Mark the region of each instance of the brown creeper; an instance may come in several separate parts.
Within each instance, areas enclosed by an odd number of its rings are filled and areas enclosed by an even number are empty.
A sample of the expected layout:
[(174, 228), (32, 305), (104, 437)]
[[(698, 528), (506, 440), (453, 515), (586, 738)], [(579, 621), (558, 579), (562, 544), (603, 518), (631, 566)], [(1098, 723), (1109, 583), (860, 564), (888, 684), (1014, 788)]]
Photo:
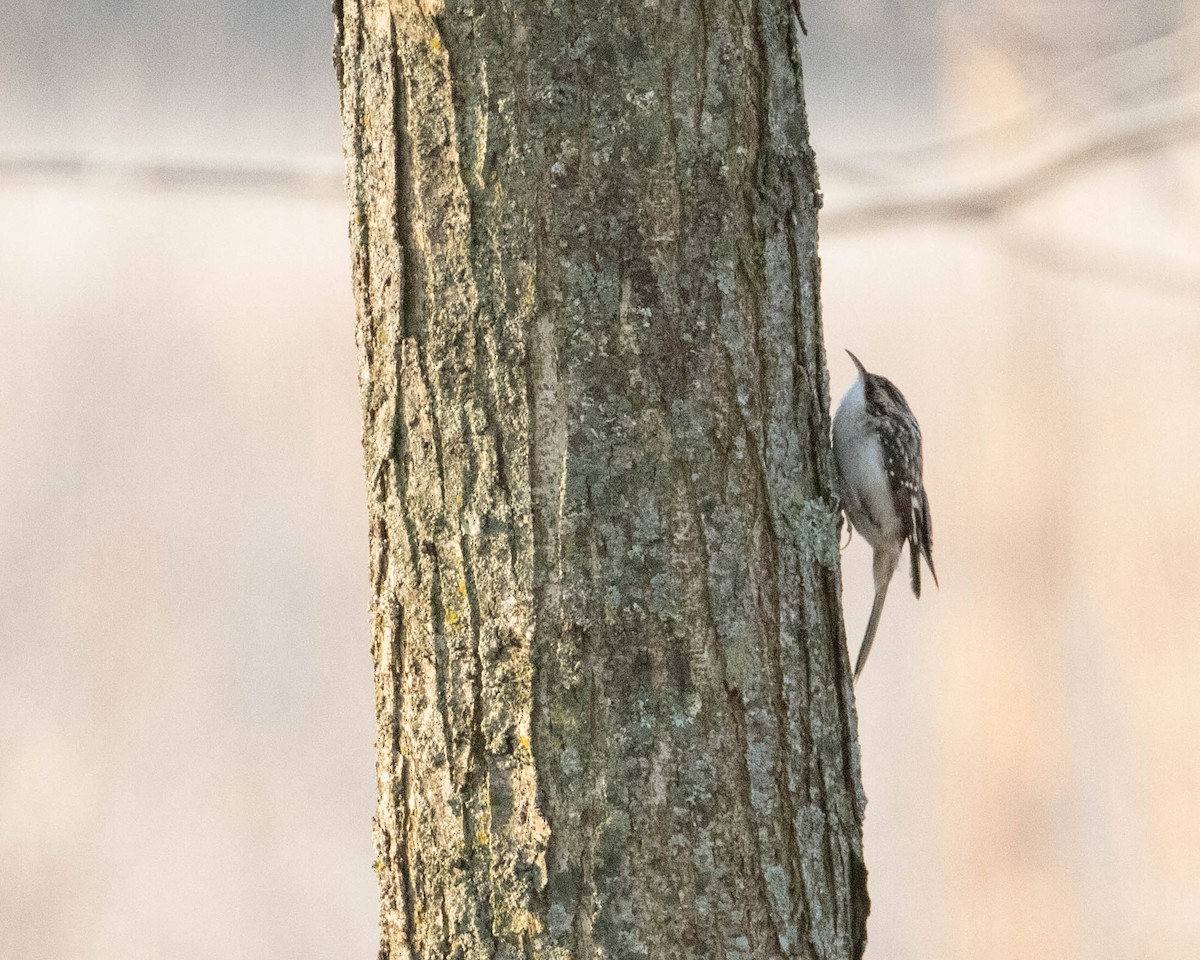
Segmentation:
[(930, 509), (922, 478), (922, 443), (919, 425), (900, 391), (887, 378), (868, 372), (854, 355), (847, 351), (859, 371), (859, 378), (842, 399), (832, 423), (833, 446), (839, 474), (842, 505), (852, 528), (860, 532), (873, 548), (874, 602), (854, 672), (855, 682), (861, 674), (876, 633), (887, 591), (906, 539), (910, 548), (912, 590), (920, 598), (920, 555), (924, 556), (936, 585), (937, 577), (932, 558), (932, 537)]

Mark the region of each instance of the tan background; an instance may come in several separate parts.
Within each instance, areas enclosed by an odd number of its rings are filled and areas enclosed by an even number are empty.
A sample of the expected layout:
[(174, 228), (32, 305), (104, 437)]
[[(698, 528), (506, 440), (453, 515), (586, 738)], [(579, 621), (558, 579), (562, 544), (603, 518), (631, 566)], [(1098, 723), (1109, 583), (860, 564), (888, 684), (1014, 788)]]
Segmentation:
[[(370, 957), (376, 940), (369, 824), (374, 799), (365, 527), (345, 216), (337, 182), (339, 140), (328, 12), (283, 3), (183, 5), (83, 0), (23, 6), (0, 37), (0, 956), (26, 959)], [(872, 901), (870, 956), (890, 960), (1191, 960), (1200, 955), (1200, 288), (1200, 7), (1157, 0), (960, 3), (809, 0), (804, 65), (827, 206), (822, 245), (826, 329), (835, 399), (850, 383), (846, 346), (902, 387), (923, 424), (941, 590), (916, 603), (898, 578), (859, 696)], [(870, 603), (868, 548), (858, 539), (844, 553), (848, 630), (856, 647)]]

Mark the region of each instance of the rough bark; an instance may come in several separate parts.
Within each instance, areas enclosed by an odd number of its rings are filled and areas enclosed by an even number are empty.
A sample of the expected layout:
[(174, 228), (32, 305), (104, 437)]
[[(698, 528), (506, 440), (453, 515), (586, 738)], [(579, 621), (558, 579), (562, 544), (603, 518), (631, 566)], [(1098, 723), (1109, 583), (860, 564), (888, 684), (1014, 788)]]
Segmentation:
[(816, 244), (817, 186), (803, 102), (796, 12), (787, 0), (478, 0), (341, 0), (336, 7), (369, 504), (379, 788), (375, 833), (382, 904), (382, 958), (859, 958), (868, 906), (861, 847), (862, 799), (850, 675), (843, 633)]

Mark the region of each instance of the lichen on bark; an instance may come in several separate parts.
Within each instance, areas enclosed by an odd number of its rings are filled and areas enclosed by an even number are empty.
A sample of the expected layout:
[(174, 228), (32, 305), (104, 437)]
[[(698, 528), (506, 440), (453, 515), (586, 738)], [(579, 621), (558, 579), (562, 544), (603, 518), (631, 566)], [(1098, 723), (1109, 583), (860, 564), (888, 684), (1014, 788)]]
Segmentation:
[(862, 956), (868, 905), (861, 847), (862, 800), (852, 697), (842, 624), (816, 241), (819, 196), (803, 103), (798, 20), (787, 0), (492, 2), (345, 0), (335, 6), (359, 343), (370, 528), (379, 792), (375, 829), (382, 912), (381, 957), (598, 957), (845, 958)]

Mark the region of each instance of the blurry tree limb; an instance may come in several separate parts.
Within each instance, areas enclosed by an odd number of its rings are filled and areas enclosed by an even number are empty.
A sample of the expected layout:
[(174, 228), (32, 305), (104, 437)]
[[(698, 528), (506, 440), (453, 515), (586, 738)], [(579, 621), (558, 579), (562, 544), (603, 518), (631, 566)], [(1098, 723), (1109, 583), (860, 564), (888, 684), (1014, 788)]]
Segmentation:
[[(1146, 105), (1101, 117), (1023, 155), (1004, 168), (983, 175), (951, 176), (920, 183), (890, 182), (848, 198), (829, 196), (820, 219), (826, 233), (850, 232), (905, 223), (947, 221), (989, 217), (1039, 195), (1107, 163), (1148, 153), (1196, 138), (1200, 131), (1200, 98), (1193, 96)], [(340, 198), (343, 188), (338, 162), (325, 160), (294, 164), (117, 158), (98, 155), (38, 152), (0, 156), (0, 179), (69, 179), (150, 189), (163, 189), (265, 192), (305, 196), (320, 200)]]
[(859, 960), (868, 913), (855, 716), (842, 621), (816, 238), (818, 195), (802, 92), (797, 23), (789, 0), (691, 5), (620, 3), (489, 5), (338, 0), (336, 57), (346, 152), (368, 503), (379, 792), (375, 826), (382, 960), (452, 958)]
[(335, 159), (290, 162), (204, 159), (177, 157), (132, 157), (83, 152), (35, 150), (31, 151), (0, 153), (0, 180), (52, 179), (130, 187), (136, 189), (268, 193), (341, 202), (344, 197), (342, 162)]
[(1080, 277), (1093, 283), (1114, 284), (1152, 295), (1191, 300), (1200, 299), (1200, 263), (1186, 263), (1143, 252), (1107, 247), (1046, 233), (1033, 233), (1018, 228), (1008, 229), (990, 245), (1010, 256), (1055, 274)]
[[(949, 220), (986, 217), (1048, 191), (1077, 176), (1121, 158), (1143, 154), (1195, 138), (1200, 132), (1200, 100), (1191, 97), (1169, 102), (1157, 103), (1108, 117), (1014, 162), (1009, 168), (986, 177), (948, 178), (941, 183), (891, 184), (862, 198), (828, 202), (822, 217), (823, 229), (837, 233), (903, 222)], [(81, 154), (36, 153), (0, 156), (0, 178), (31, 178), (72, 179), (163, 189), (270, 192), (332, 200), (342, 194), (342, 180), (329, 161), (290, 165), (208, 161), (119, 159)]]
[(1190, 96), (1106, 115), (1030, 152), (1004, 168), (992, 172), (911, 184), (891, 184), (855, 199), (831, 201), (822, 213), (821, 226), (825, 233), (849, 232), (912, 223), (986, 218), (1019, 205), (1089, 171), (1124, 158), (1140, 155), (1200, 137), (1200, 97)]
[(892, 149), (865, 150), (850, 155), (822, 157), (822, 171), (844, 172), (855, 179), (891, 183), (914, 179), (914, 169), (944, 164), (968, 151), (987, 148), (998, 149), (1060, 113), (1064, 103), (1086, 105), (1088, 114), (1099, 117), (1112, 108), (1112, 103), (1099, 103), (1096, 92), (1102, 79), (1109, 85), (1122, 85), (1125, 91), (1145, 88), (1163, 80), (1166, 72), (1192, 63), (1194, 52), (1200, 44), (1200, 21), (1199, 17), (1187, 21), (1171, 32), (1105, 55), (1059, 79), (1046, 81), (1027, 103), (985, 125), (934, 137), (919, 144)]

